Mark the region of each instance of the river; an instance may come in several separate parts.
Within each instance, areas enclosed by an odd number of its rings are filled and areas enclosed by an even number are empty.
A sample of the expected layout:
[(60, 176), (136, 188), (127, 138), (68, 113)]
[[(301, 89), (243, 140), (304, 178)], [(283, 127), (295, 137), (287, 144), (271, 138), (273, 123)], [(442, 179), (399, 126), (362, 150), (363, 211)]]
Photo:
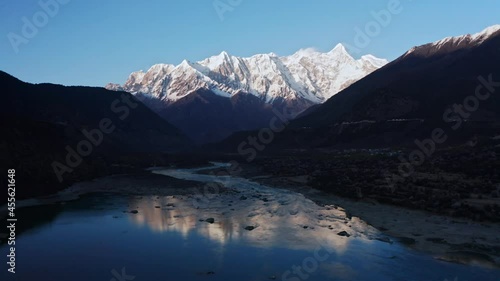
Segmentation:
[[(177, 280), (181, 281), (198, 280), (287, 280), (291, 281), (306, 280), (400, 280), (423, 281), (466, 280), (499, 281), (500, 271), (483, 267), (450, 263), (437, 260), (430, 256), (410, 249), (385, 236), (359, 218), (351, 217), (340, 206), (319, 206), (301, 194), (287, 190), (268, 187), (246, 179), (234, 177), (220, 177), (198, 173), (201, 169), (154, 169), (152, 173), (188, 180), (214, 184), (201, 189), (198, 194), (165, 196), (160, 194), (130, 195), (111, 193), (94, 193), (85, 195), (74, 201), (18, 209), (19, 226), (16, 242), (16, 274), (8, 273), (6, 265), (0, 274), (0, 280), (42, 280), (46, 281), (93, 280)], [(6, 262), (9, 246), (1, 244), (0, 253)]]

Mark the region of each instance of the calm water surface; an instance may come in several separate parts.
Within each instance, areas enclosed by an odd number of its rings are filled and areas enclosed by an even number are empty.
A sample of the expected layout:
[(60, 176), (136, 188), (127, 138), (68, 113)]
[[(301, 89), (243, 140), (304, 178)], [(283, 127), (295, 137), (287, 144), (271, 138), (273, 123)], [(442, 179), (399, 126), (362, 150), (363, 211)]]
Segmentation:
[[(441, 262), (428, 255), (416, 252), (396, 243), (381, 242), (381, 233), (359, 219), (347, 217), (342, 209), (331, 206), (321, 207), (297, 193), (267, 187), (244, 179), (195, 174), (193, 170), (157, 170), (154, 172), (184, 179), (218, 183), (234, 190), (233, 192), (218, 192), (212, 188), (210, 193), (196, 196), (127, 196), (112, 194), (92, 194), (68, 203), (26, 208), (17, 210), (20, 219), (16, 244), (16, 274), (8, 274), (5, 262), (0, 276), (0, 280), (42, 280), (46, 281), (85, 280), (133, 280), (137, 281), (172, 280), (188, 281), (193, 280), (312, 280), (409, 280), (420, 281), (469, 280), (500, 281), (500, 270)], [(0, 248), (3, 259), (7, 262), (7, 245), (3, 244)], [(338, 236), (340, 231), (346, 231), (351, 237)], [(205, 222), (209, 218), (214, 218), (214, 223)], [(249, 226), (254, 226), (253, 231), (245, 230)], [(130, 213), (131, 210), (138, 210), (137, 214)]]

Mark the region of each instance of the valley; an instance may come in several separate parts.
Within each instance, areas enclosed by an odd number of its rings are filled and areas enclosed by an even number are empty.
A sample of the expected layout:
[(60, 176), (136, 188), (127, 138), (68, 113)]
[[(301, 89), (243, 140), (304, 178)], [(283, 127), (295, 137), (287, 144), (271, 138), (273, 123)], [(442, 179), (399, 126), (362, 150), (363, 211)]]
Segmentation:
[[(500, 281), (500, 141), (500, 32), (494, 3), (480, 11), (476, 5), (457, 1), (452, 8), (477, 19), (466, 23), (462, 14), (450, 13), (449, 2), (432, 3), (433, 8), (409, 0), (403, 11), (401, 3), (324, 2), (320, 5), (298, 5), (298, 1), (250, 1), (226, 4), (197, 1), (119, 3), (86, 1), (59, 6), (56, 0), (45, 0), (33, 21), (50, 14), (52, 28), (38, 29), (22, 47), (12, 45), (16, 55), (2, 56), (0, 104), (0, 168), (5, 172), (7, 192), (0, 193), (0, 218), (8, 224), (0, 234), (0, 255), (8, 259), (9, 270), (0, 271), (0, 280), (194, 280), (307, 280), (380, 281), (467, 280)], [(1, 6), (13, 13), (0, 19), (11, 24), (17, 16), (23, 20), (22, 34), (30, 27), (14, 7), (34, 13), (18, 1)], [(369, 39), (364, 47), (350, 45), (349, 28), (352, 24), (356, 41), (362, 36)], [(215, 20), (202, 8), (213, 4), (219, 16)], [(221, 17), (221, 7), (232, 12)], [(350, 7), (343, 11), (331, 7)]]

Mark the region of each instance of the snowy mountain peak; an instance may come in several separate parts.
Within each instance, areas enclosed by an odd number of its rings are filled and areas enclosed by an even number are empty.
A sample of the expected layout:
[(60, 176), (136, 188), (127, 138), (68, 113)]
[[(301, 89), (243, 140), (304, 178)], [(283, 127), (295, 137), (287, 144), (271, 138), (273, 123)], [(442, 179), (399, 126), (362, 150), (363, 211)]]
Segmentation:
[(187, 60), (185, 59), (176, 67), (179, 68), (189, 68), (191, 67), (191, 63)]
[(329, 55), (334, 56), (338, 56), (343, 57), (354, 60), (354, 59), (349, 53), (343, 45), (339, 43), (329, 52), (328, 53)]
[(301, 49), (291, 56), (301, 57), (308, 56), (310, 56), (318, 53), (318, 51), (316, 49), (312, 48), (307, 48), (305, 49)]
[(472, 39), (475, 41), (480, 41), (481, 43), (485, 40), (489, 38), (493, 35), (500, 31), (500, 24), (496, 24), (496, 25), (491, 26), (478, 33), (471, 35)]
[(159, 71), (171, 69), (175, 68), (175, 66), (170, 64), (154, 64), (148, 71), (148, 72), (155, 71)]
[(185, 59), (179, 65), (161, 64), (154, 65), (146, 72), (135, 72), (130, 75), (126, 83), (121, 87), (115, 84), (109, 84), (108, 89), (122, 89), (134, 94), (139, 93), (150, 95), (170, 103), (178, 100), (199, 89), (207, 89), (220, 96), (229, 97), (242, 92), (254, 95), (268, 103), (272, 103), (279, 100), (284, 100), (288, 102), (299, 101), (304, 104), (315, 104), (323, 102), (335, 94), (387, 63), (387, 61), (368, 54), (357, 61), (350, 55), (342, 44), (338, 44), (329, 53), (323, 53), (311, 48), (300, 50), (289, 56), (279, 57), (275, 53), (259, 54), (249, 57), (238, 57), (229, 55), (226, 51), (198, 62), (191, 62)]
[(130, 81), (142, 81), (146, 73), (141, 70), (139, 70), (139, 71), (131, 73), (127, 82)]
[(368, 62), (374, 66), (375, 67), (380, 68), (387, 64), (388, 62), (388, 60), (378, 58), (372, 55), (363, 55), (361, 58), (361, 60)]
[(479, 45), (481, 44), (493, 36), (500, 33), (500, 25), (493, 25), (475, 34), (468, 34), (460, 36), (447, 37), (435, 42), (426, 44), (421, 46), (416, 46), (412, 48), (402, 56), (405, 57), (411, 54), (423, 56), (428, 56), (437, 54), (450, 52)]
[(227, 52), (226, 51), (222, 51), (219, 55), (211, 57), (213, 58), (221, 61), (225, 61), (230, 60), (232, 56)]
[(198, 62), (199, 64), (204, 65), (210, 69), (212, 70), (223, 64), (231, 59), (231, 57), (225, 50), (218, 55), (210, 57), (202, 61)]
[(344, 45), (340, 43), (339, 43), (329, 52), (331, 53), (338, 52), (343, 53), (347, 53), (348, 55), (348, 53)]

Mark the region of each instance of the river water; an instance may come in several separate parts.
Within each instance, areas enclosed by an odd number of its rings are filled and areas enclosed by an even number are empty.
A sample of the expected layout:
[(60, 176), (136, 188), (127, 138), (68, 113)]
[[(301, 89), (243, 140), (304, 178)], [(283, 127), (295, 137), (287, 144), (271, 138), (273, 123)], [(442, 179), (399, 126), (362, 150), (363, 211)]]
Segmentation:
[(500, 270), (443, 262), (394, 242), (358, 218), (349, 216), (338, 206), (319, 206), (298, 193), (269, 187), (241, 178), (197, 174), (201, 169), (170, 170), (157, 168), (153, 173), (210, 184), (193, 195), (127, 195), (107, 193), (89, 194), (71, 202), (18, 209), (18, 217), (22, 219), (17, 230), (16, 247), (16, 274), (8, 273), (6, 264), (9, 245), (0, 244), (0, 253), (5, 261), (0, 280), (42, 280), (46, 281), (85, 280), (137, 280), (177, 280), (181, 281), (198, 280), (291, 280), (405, 280), (420, 281), (469, 280), (500, 281)]

